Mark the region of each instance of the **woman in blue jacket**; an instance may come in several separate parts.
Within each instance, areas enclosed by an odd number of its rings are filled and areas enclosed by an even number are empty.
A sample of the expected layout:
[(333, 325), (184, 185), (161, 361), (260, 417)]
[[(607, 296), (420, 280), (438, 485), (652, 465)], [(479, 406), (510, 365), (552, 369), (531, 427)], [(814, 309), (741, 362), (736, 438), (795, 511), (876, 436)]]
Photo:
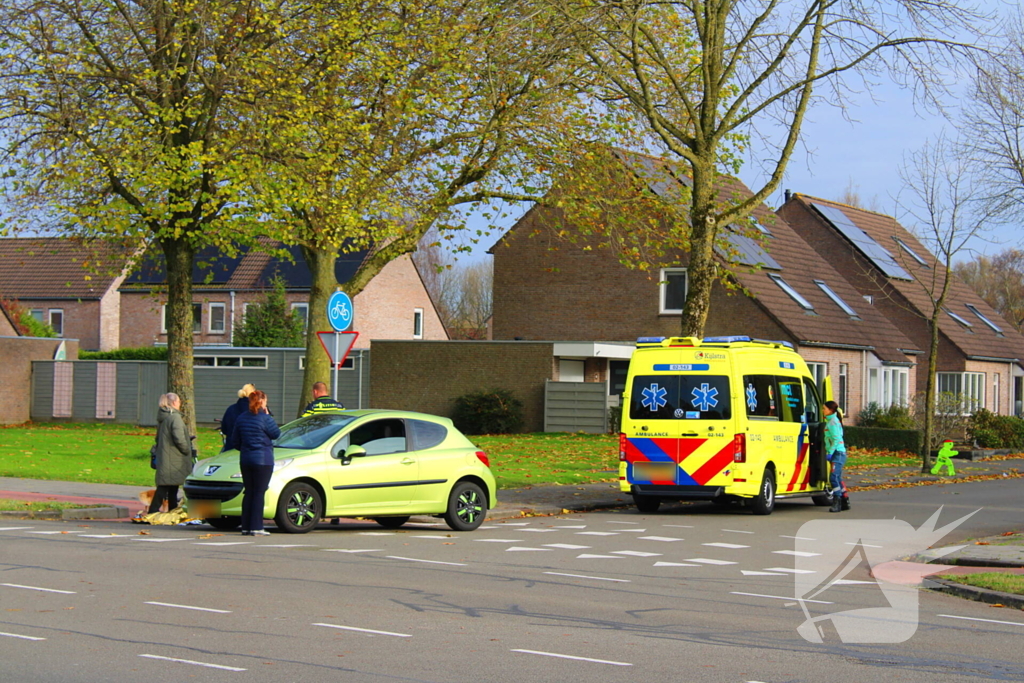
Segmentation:
[(238, 416), (248, 410), (249, 405), (248, 398), (256, 389), (254, 385), (246, 383), (238, 392), (238, 398), (236, 402), (227, 408), (221, 420), (220, 427), (223, 437), (223, 443), (222, 452), (228, 450), (236, 449), (238, 445), (232, 442), (233, 434), (234, 424)]
[(825, 417), (824, 445), (826, 457), (832, 464), (830, 479), (833, 494), (832, 505), (829, 511), (836, 513), (850, 508), (849, 499), (842, 480), (843, 469), (846, 461), (846, 450), (843, 429), (838, 404), (834, 401), (826, 401), (823, 406)]
[(270, 535), (263, 527), (263, 512), (265, 495), (274, 469), (273, 440), (280, 436), (280, 430), (267, 408), (267, 396), (263, 391), (255, 390), (248, 397), (248, 409), (237, 417), (232, 433), (232, 442), (238, 449), (244, 488), (241, 521), (242, 535)]

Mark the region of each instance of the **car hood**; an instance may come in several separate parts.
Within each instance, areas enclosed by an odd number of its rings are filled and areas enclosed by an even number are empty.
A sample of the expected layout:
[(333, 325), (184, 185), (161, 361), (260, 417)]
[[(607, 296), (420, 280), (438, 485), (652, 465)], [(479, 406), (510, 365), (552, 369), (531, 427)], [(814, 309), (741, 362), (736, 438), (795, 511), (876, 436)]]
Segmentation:
[[(204, 480), (227, 480), (233, 478), (232, 475), (240, 475), (241, 470), (239, 459), (239, 453), (236, 449), (218, 453), (212, 457), (200, 460), (194, 465), (190, 478)], [(309, 455), (315, 451), (299, 449), (280, 449), (274, 448), (274, 455), (275, 461)]]

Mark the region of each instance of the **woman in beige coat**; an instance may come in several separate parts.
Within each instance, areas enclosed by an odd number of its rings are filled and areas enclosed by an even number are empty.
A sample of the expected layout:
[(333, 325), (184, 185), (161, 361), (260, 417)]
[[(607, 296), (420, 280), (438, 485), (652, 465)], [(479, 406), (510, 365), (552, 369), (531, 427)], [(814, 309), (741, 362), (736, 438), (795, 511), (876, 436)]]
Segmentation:
[(178, 487), (184, 483), (192, 468), (191, 445), (180, 410), (181, 403), (179, 395), (173, 393), (168, 393), (161, 396), (159, 403), (157, 436), (156, 473), (155, 480), (156, 490), (148, 513), (158, 512), (164, 499), (168, 499), (168, 511), (178, 506)]

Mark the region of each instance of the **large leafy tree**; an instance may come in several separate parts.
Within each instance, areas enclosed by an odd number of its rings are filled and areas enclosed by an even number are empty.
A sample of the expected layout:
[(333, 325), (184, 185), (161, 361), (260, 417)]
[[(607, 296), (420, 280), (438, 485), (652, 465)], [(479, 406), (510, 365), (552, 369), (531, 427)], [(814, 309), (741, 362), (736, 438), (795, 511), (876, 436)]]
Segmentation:
[(246, 195), (255, 167), (243, 143), (256, 108), (268, 102), (258, 88), (269, 86), (264, 72), (287, 73), (289, 52), (281, 46), (313, 30), (309, 4), (257, 0), (241, 4), (227, 0), (9, 0), (0, 9), (0, 132), (4, 141), (5, 188), (13, 220), (25, 216), (37, 231), (45, 220), (57, 232), (88, 233), (158, 246), (167, 266), (169, 390), (180, 394), (187, 422), (194, 427), (192, 360), (192, 275), (197, 248), (211, 244), (228, 249), (252, 235), (257, 227)]
[[(690, 183), (687, 215), (668, 226), (667, 240), (689, 247), (689, 290), (682, 316), (682, 334), (702, 336), (708, 311), (711, 289), (717, 275), (714, 248), (721, 227), (742, 221), (780, 186), (811, 106), (822, 99), (843, 107), (854, 88), (868, 86), (872, 77), (886, 70), (927, 97), (935, 95), (939, 73), (970, 48), (953, 37), (967, 35), (976, 15), (970, 8), (951, 0), (870, 0), (861, 3), (842, 0), (665, 0), (578, 0), (551, 3), (580, 39), (579, 47), (599, 70), (609, 106), (630, 109), (670, 158), (681, 166)], [(722, 191), (721, 173), (736, 171), (738, 162), (749, 148), (757, 150), (762, 180), (749, 196), (737, 197)]]
[[(498, 200), (531, 200), (543, 197), (546, 171), (565, 166), (586, 146), (579, 142), (613, 133), (580, 95), (588, 78), (554, 14), (523, 0), (480, 2), (413, 0), (402, 3), (372, 2), (354, 6), (332, 5), (325, 10), (324, 30), (309, 41), (288, 41), (289, 61), (309, 65), (305, 78), (275, 82), (267, 118), (259, 121), (254, 153), (263, 160), (266, 182), (259, 191), (268, 214), (288, 229), (287, 240), (301, 244), (314, 278), (310, 296), (310, 330), (328, 329), (325, 303), (336, 288), (334, 262), (340, 250), (369, 250), (369, 256), (343, 289), (354, 297), (391, 261), (414, 251), (431, 225), (447, 236), (465, 227), (460, 207)], [(329, 360), (315, 336), (308, 335), (303, 401), (314, 382), (328, 380)]]
[(983, 300), (991, 306), (1019, 332), (1024, 332), (1024, 251), (1010, 247), (992, 256), (979, 255), (968, 261), (961, 262), (954, 265), (953, 272), (975, 290)]

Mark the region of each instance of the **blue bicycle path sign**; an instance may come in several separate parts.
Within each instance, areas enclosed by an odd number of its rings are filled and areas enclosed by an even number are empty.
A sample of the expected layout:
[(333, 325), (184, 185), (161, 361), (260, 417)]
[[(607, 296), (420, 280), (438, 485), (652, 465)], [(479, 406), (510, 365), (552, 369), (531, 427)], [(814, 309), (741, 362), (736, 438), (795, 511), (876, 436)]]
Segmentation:
[(347, 330), (352, 323), (354, 315), (354, 308), (351, 298), (343, 292), (337, 291), (331, 295), (327, 305), (327, 313), (330, 324), (335, 331), (341, 332)]

